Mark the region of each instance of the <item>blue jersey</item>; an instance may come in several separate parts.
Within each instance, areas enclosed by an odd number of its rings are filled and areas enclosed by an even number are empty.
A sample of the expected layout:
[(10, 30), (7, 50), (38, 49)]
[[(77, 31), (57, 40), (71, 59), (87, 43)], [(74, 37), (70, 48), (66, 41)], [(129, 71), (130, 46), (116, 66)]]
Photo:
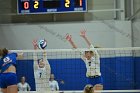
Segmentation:
[(6, 71), (9, 67), (9, 66), (13, 65), (16, 66), (16, 61), (17, 53), (10, 53), (0, 59), (0, 68), (1, 72), (2, 72)]

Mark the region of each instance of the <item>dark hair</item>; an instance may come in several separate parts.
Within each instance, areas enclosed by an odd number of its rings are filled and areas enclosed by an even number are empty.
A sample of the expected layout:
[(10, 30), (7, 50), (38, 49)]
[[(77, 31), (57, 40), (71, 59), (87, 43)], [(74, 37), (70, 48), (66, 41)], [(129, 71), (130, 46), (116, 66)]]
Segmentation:
[(54, 80), (55, 78), (54, 73), (53, 75), (51, 72), (49, 80), (53, 79), (51, 77), (52, 75)]
[(4, 56), (8, 54), (8, 50), (5, 48), (1, 49), (0, 50), (0, 56), (4, 57)]
[(84, 89), (84, 93), (93, 93), (93, 86), (89, 84), (87, 85), (86, 85)]
[(24, 77), (26, 80), (25, 76), (22, 76), (20, 79), (20, 82)]
[(85, 51), (85, 55), (87, 53), (93, 54), (93, 51)]

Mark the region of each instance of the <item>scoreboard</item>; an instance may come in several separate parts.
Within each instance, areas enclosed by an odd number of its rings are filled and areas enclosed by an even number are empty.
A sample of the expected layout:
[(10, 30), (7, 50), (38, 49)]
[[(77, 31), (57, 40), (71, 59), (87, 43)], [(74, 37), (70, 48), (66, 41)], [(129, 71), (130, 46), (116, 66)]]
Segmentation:
[(36, 14), (51, 13), (57, 13), (72, 12), (86, 12), (87, 10), (87, 1), (85, 0), (18, 0), (17, 5), (18, 10), (18, 14)]

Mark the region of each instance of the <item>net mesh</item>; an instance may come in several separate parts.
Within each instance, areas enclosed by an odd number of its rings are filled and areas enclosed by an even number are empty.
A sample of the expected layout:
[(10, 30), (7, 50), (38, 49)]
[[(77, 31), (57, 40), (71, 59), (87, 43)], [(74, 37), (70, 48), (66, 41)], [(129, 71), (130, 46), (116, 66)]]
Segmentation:
[[(40, 50), (12, 50), (15, 52), (24, 52), (23, 59), (18, 60), (17, 71), (19, 81), (21, 76), (25, 76), (26, 77), (26, 81), (30, 84), (31, 88), (32, 91), (39, 90), (44, 90), (48, 91), (51, 90), (51, 86), (50, 88), (48, 81), (49, 82), (50, 73), (53, 73), (55, 77), (55, 80), (58, 82), (60, 91), (71, 91), (70, 93), (81, 93), (83, 92), (78, 90), (83, 90), (85, 85), (87, 84), (86, 79), (86, 68), (85, 64), (81, 58), (83, 55), (82, 51), (83, 52), (89, 50), (87, 49), (48, 49), (44, 51)], [(95, 50), (97, 50), (100, 56), (100, 63), (101, 73), (103, 78), (103, 82), (104, 90), (101, 92), (105, 92), (105, 90), (115, 90), (117, 91), (111, 92), (113, 93), (118, 91), (116, 90), (132, 90), (140, 89), (140, 73), (139, 75), (140, 68), (139, 70), (140, 62), (140, 48), (98, 48)], [(45, 60), (46, 64), (45, 74), (44, 75), (44, 79), (37, 77), (35, 72), (37, 71), (37, 68), (35, 68), (38, 64), (39, 63), (39, 59), (41, 59)], [(140, 91), (139, 90), (137, 91), (133, 91), (134, 92), (138, 92), (140, 93)], [(73, 90), (78, 92), (72, 92)], [(127, 92), (131, 92), (131, 91), (127, 91)], [(46, 53), (45, 55), (43, 54)], [(126, 91), (121, 91), (124, 92)]]

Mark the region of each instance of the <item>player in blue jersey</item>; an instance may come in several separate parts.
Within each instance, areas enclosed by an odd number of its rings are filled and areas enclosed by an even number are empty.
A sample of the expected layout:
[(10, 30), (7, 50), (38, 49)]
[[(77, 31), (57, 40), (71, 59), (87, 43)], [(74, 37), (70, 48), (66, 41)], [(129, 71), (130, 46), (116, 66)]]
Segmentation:
[(5, 48), (4, 49), (0, 49), (0, 59), (1, 57), (0, 62), (0, 85), (2, 93), (18, 93), (17, 90), (17, 82), (16, 67), (16, 59), (17, 57), (21, 57), (22, 55), (22, 53), (16, 54), (18, 53), (13, 53), (8, 50)]

